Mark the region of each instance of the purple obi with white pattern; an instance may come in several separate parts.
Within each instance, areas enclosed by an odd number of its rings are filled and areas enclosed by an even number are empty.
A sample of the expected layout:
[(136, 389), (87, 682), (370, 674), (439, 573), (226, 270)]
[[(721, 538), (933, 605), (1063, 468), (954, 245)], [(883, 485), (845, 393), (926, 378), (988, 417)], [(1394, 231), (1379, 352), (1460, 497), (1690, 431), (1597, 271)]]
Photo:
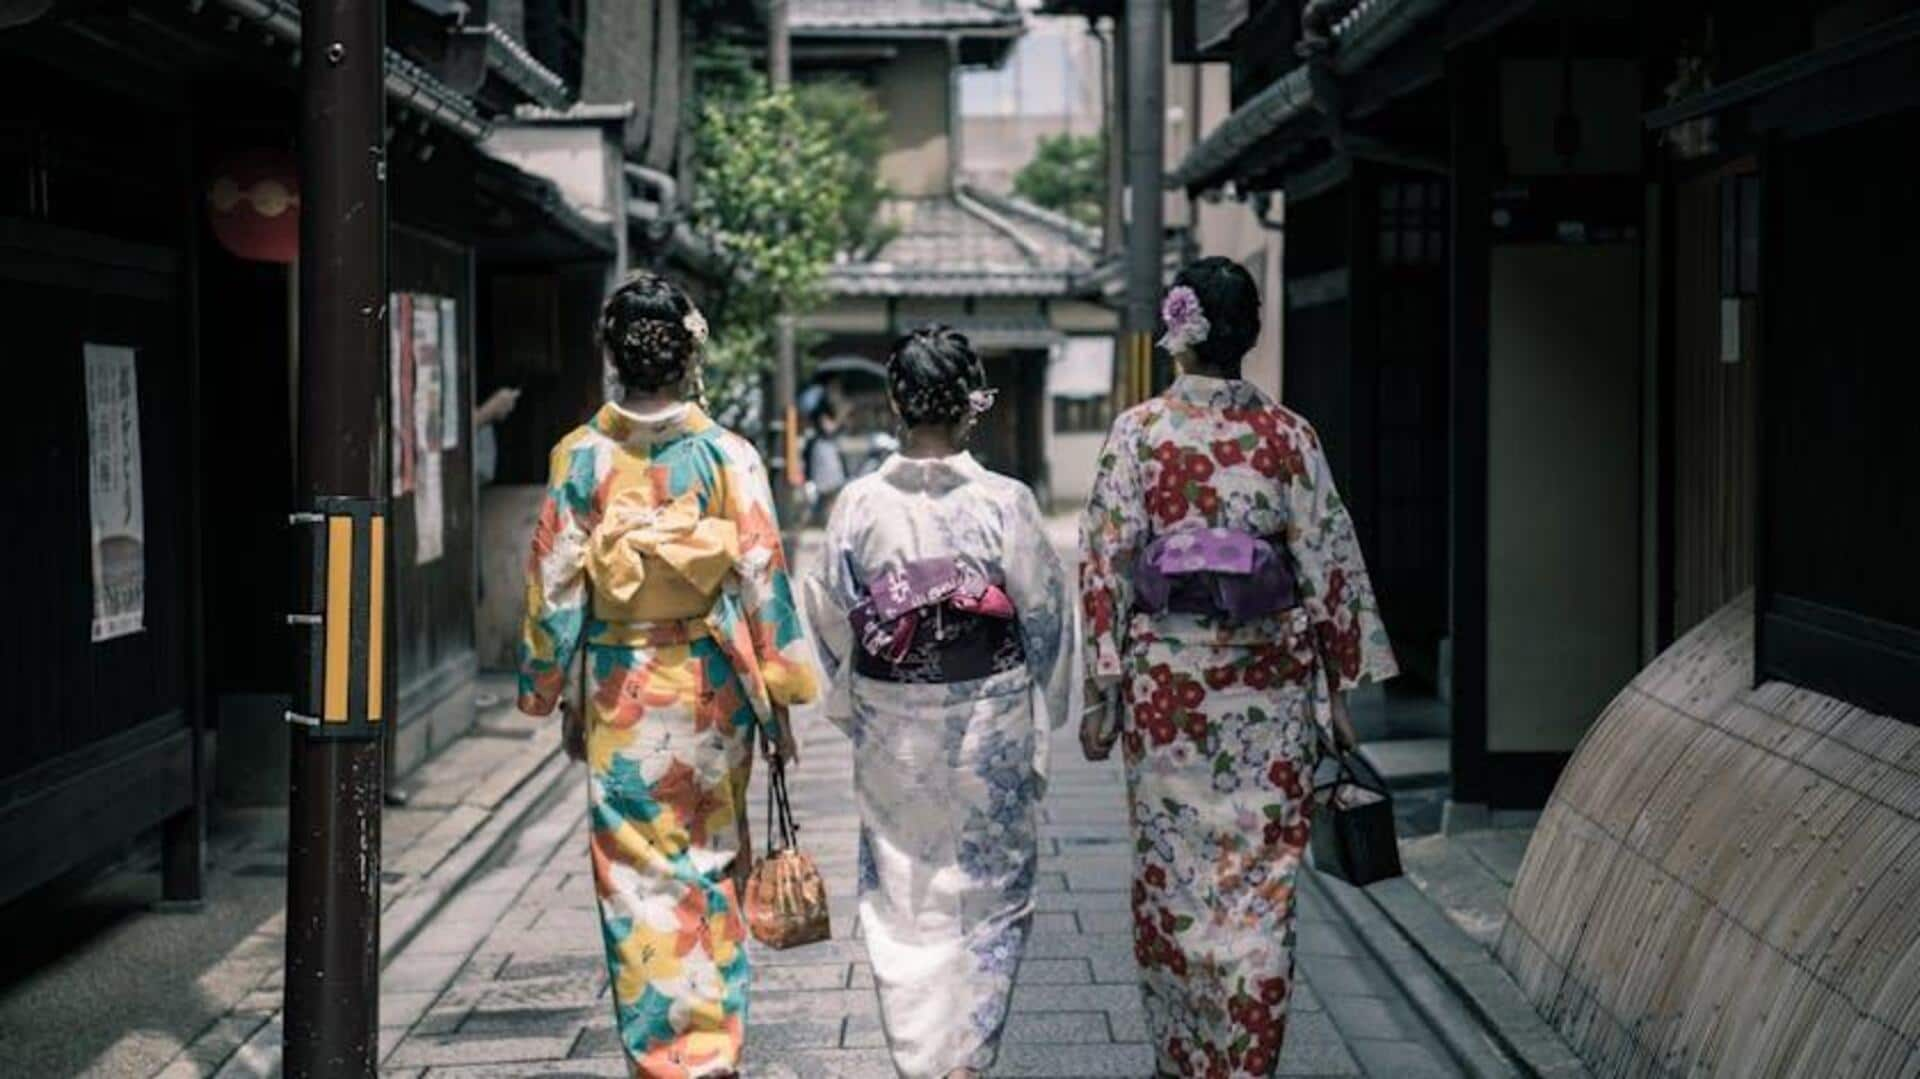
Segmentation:
[(1282, 551), (1267, 540), (1230, 528), (1186, 528), (1154, 537), (1136, 563), (1134, 572), (1135, 606), (1148, 613), (1183, 613), (1219, 617), (1234, 623), (1250, 622), (1288, 610), (1297, 604), (1294, 576)]
[(867, 596), (850, 611), (850, 619), (857, 642), (852, 664), (862, 676), (889, 682), (946, 683), (974, 680), (1024, 666), (1025, 656), (1013, 604), (1002, 588), (980, 571), (950, 558), (914, 560), (878, 576), (867, 589)]

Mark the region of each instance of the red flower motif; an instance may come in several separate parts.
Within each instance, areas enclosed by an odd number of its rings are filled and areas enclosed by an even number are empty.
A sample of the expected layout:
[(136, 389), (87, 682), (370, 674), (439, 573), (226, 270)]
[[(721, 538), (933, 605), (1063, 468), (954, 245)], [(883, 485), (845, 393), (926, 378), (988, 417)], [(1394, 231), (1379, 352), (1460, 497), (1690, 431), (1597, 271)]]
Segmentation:
[(1281, 457), (1269, 446), (1263, 445), (1253, 452), (1251, 462), (1253, 468), (1263, 476), (1274, 478), (1279, 476), (1282, 465)]
[(1246, 422), (1251, 429), (1264, 438), (1274, 435), (1279, 430), (1279, 420), (1276, 414), (1270, 409), (1257, 409), (1250, 411)]
[(1236, 670), (1234, 666), (1229, 664), (1207, 669), (1204, 676), (1207, 687), (1213, 690), (1220, 690), (1232, 685), (1236, 678)]
[(1203, 713), (1191, 712), (1186, 716), (1186, 730), (1190, 738), (1195, 741), (1204, 743), (1210, 727), (1207, 718)]
[(1177, 733), (1177, 728), (1171, 718), (1164, 716), (1157, 716), (1148, 729), (1148, 733), (1156, 746), (1164, 746), (1173, 742)]
[(1273, 683), (1273, 672), (1270, 665), (1256, 659), (1246, 670), (1242, 676), (1243, 682), (1250, 688), (1256, 690), (1265, 690)]
[(1171, 687), (1173, 680), (1173, 674), (1170, 664), (1158, 664), (1149, 668), (1148, 675), (1157, 686), (1164, 689)]
[(1250, 1075), (1264, 1075), (1269, 1073), (1273, 1066), (1273, 1059), (1264, 1048), (1256, 1048), (1247, 1052), (1243, 1059), (1242, 1070)]
[(1215, 468), (1214, 463), (1209, 457), (1200, 453), (1188, 453), (1184, 458), (1183, 469), (1186, 478), (1194, 482), (1203, 483), (1213, 475)]
[(1144, 869), (1143, 877), (1146, 884), (1156, 889), (1162, 889), (1166, 887), (1167, 880), (1164, 868), (1156, 864), (1151, 864)]
[(1267, 979), (1260, 985), (1260, 994), (1262, 1003), (1270, 1007), (1277, 1006), (1285, 1002), (1289, 994), (1289, 987), (1285, 978), (1276, 977)]
[(1278, 820), (1270, 820), (1264, 825), (1262, 835), (1264, 844), (1271, 846), (1279, 843), (1282, 838), (1284, 829)]
[(1224, 466), (1230, 466), (1239, 464), (1245, 461), (1245, 451), (1237, 440), (1225, 439), (1212, 442), (1210, 448), (1213, 458), (1220, 464)]
[(1297, 782), (1297, 769), (1292, 762), (1284, 758), (1276, 758), (1271, 762), (1267, 771), (1267, 778), (1274, 787), (1285, 787), (1288, 783)]
[(1189, 709), (1196, 708), (1204, 702), (1207, 693), (1198, 681), (1182, 678), (1174, 687), (1175, 697), (1181, 707)]
[(1167, 491), (1156, 497), (1150, 493), (1148, 497), (1149, 511), (1165, 524), (1173, 524), (1185, 517), (1189, 509), (1189, 502), (1184, 493), (1177, 491)]
[(1287, 847), (1295, 849), (1304, 849), (1308, 841), (1308, 826), (1304, 819), (1299, 819), (1283, 828), (1281, 837), (1283, 842)]
[(1220, 507), (1220, 500), (1216, 489), (1210, 486), (1206, 486), (1199, 489), (1193, 501), (1195, 506), (1203, 516), (1211, 520), (1218, 514)]
[(1171, 468), (1179, 463), (1183, 452), (1179, 445), (1172, 441), (1163, 441), (1151, 451), (1153, 459), (1164, 466)]

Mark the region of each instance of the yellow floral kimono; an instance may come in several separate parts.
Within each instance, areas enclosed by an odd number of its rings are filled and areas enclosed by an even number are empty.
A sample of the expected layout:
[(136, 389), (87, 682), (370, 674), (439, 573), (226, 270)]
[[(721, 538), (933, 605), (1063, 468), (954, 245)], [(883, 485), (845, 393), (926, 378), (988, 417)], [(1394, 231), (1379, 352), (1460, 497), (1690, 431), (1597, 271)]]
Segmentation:
[(585, 645), (592, 860), (620, 1036), (636, 1074), (655, 1078), (736, 1073), (743, 1040), (748, 978), (745, 928), (730, 874), (738, 851), (755, 726), (773, 722), (776, 708), (813, 700), (817, 682), (792, 596), (764, 467), (755, 449), (690, 405), (642, 418), (610, 404), (554, 448), (547, 497), (533, 536), (519, 668), (521, 711), (546, 716), (559, 704), (576, 651)]

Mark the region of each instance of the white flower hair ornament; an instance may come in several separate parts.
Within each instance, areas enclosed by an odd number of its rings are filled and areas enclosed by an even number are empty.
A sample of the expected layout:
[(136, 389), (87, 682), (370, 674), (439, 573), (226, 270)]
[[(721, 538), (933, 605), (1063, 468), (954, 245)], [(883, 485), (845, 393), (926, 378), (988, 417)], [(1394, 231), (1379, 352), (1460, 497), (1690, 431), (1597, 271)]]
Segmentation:
[(984, 388), (971, 391), (967, 396), (967, 406), (969, 414), (974, 417), (980, 416), (991, 410), (997, 399), (997, 389), (991, 388)]
[(1158, 344), (1170, 354), (1184, 353), (1207, 341), (1212, 328), (1196, 293), (1189, 286), (1179, 285), (1167, 291), (1161, 306), (1161, 317), (1166, 329)]
[(709, 339), (709, 326), (703, 315), (697, 307), (690, 307), (689, 311), (682, 320), (682, 325), (696, 345), (703, 344)]

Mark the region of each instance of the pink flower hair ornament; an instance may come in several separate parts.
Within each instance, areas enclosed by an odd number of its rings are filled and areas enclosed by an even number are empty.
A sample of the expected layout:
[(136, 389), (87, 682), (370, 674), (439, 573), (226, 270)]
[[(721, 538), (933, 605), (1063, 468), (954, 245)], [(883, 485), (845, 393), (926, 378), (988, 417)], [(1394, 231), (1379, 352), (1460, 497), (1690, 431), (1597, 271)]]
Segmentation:
[(1163, 299), (1160, 312), (1165, 332), (1157, 344), (1167, 352), (1176, 355), (1187, 352), (1208, 340), (1212, 328), (1196, 293), (1189, 286), (1179, 285), (1169, 290)]

